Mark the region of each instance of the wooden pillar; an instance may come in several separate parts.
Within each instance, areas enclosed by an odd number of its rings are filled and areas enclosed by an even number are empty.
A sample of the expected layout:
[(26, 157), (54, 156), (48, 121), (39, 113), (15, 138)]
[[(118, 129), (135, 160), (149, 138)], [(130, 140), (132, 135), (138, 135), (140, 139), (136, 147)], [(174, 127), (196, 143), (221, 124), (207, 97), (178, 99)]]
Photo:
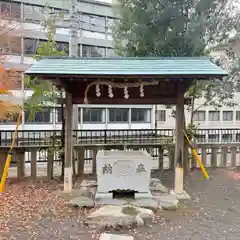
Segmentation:
[(17, 166), (17, 177), (19, 180), (23, 180), (25, 176), (25, 151), (22, 149), (18, 149), (16, 150)]
[(164, 154), (163, 156), (164, 151), (163, 147), (160, 146), (158, 149), (158, 168), (159, 170), (163, 170), (163, 162)]
[(85, 152), (83, 147), (77, 149), (78, 157), (77, 171), (77, 175), (81, 176), (82, 177), (84, 173), (84, 159), (85, 155), (84, 154)]
[(33, 148), (35, 149), (32, 149), (31, 154), (31, 177), (34, 183), (37, 177), (37, 149)]
[(201, 160), (203, 165), (206, 166), (207, 158), (207, 154), (206, 147), (202, 147), (201, 150)]
[(69, 193), (72, 191), (72, 168), (73, 148), (73, 112), (72, 95), (68, 90), (67, 88), (66, 90), (66, 105), (65, 111), (66, 109), (65, 129), (65, 157), (64, 162), (65, 160), (64, 173), (64, 192)]
[(217, 147), (212, 147), (211, 154), (211, 167), (217, 167), (217, 153), (218, 155), (217, 150), (218, 150)]
[(231, 147), (231, 166), (235, 166), (234, 167), (236, 166), (236, 161), (237, 147)]
[(47, 177), (48, 181), (52, 180), (53, 178), (53, 172), (54, 156), (54, 150), (52, 149), (48, 149), (47, 156)]
[(168, 151), (169, 161), (169, 169), (170, 169), (174, 170), (174, 166), (175, 166), (174, 162), (174, 158), (175, 146), (172, 146), (172, 145), (168, 147)]
[(184, 151), (184, 132), (183, 134), (184, 126), (184, 93), (185, 92), (181, 91), (178, 94), (178, 99), (176, 107), (176, 119), (175, 117), (176, 123), (176, 134), (175, 153), (174, 157), (175, 165), (175, 189), (174, 189), (176, 193), (180, 193), (183, 192), (183, 178), (184, 176), (183, 171)]
[(93, 150), (93, 157), (92, 162), (93, 160), (92, 165), (92, 174), (96, 174), (96, 158), (98, 150), (99, 149), (95, 148)]
[(227, 162), (228, 148), (226, 147), (222, 147), (221, 152), (221, 161), (220, 166), (222, 167), (226, 167), (227, 166)]

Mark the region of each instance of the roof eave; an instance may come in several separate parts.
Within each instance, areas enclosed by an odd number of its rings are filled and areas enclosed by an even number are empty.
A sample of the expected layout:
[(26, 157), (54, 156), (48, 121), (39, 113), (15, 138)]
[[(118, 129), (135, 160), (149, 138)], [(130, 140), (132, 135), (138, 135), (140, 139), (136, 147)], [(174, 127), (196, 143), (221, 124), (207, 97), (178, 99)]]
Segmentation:
[(102, 73), (94, 74), (73, 74), (75, 73), (69, 74), (60, 74), (50, 73), (52, 74), (46, 73), (39, 73), (27, 72), (26, 70), (25, 74), (28, 76), (35, 77), (47, 77), (51, 78), (52, 77), (65, 78), (70, 76), (74, 78), (81, 77), (89, 77), (89, 78), (97, 76), (114, 77), (135, 77), (133, 76), (140, 77), (138, 76), (145, 77), (149, 77), (170, 78), (182, 78), (180, 79), (188, 78), (199, 79), (199, 80), (203, 79), (212, 78), (223, 78), (228, 76), (230, 75), (226, 73), (224, 74), (206, 74), (198, 75), (200, 74), (177, 75), (171, 74), (167, 75), (155, 74), (112, 74), (100, 74)]

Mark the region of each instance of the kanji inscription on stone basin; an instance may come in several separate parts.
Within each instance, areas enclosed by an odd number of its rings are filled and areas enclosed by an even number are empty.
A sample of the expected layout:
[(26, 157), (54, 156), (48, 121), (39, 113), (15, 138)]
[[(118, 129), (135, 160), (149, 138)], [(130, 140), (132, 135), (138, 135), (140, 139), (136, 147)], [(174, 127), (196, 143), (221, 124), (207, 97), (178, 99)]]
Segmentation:
[(112, 165), (108, 164), (105, 164), (102, 168), (102, 173), (105, 174), (112, 174)]
[(146, 172), (146, 170), (143, 164), (139, 164), (137, 167), (136, 172), (141, 173), (142, 172)]

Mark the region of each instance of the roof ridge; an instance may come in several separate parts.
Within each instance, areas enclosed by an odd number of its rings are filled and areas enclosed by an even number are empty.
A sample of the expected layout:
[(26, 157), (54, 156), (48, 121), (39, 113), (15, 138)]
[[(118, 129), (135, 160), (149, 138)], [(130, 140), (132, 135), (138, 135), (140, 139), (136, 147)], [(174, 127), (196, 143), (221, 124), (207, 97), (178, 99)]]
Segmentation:
[(193, 57), (122, 57), (118, 56), (116, 57), (78, 57), (60, 56), (45, 56), (47, 57), (42, 57), (41, 60), (48, 59), (66, 59), (89, 60), (169, 60), (174, 59), (172, 60), (179, 59), (187, 59), (192, 60), (197, 59), (195, 60), (202, 59), (206, 59), (210, 60), (211, 59), (205, 56)]

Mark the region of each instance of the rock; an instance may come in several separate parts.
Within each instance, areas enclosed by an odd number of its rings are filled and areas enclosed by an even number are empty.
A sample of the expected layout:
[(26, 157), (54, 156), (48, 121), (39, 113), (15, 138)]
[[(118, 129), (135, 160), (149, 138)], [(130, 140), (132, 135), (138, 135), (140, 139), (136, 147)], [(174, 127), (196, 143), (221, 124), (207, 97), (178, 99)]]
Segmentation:
[(81, 182), (80, 187), (96, 187), (97, 185), (97, 181), (95, 180), (89, 180), (85, 179)]
[(142, 225), (148, 222), (154, 218), (154, 214), (152, 210), (141, 208), (136, 207), (131, 205), (120, 206), (112, 205), (107, 205), (100, 208), (94, 212), (92, 213), (85, 219), (84, 224), (89, 227), (93, 228), (108, 229), (128, 228), (133, 228), (139, 225)]
[(79, 191), (79, 196), (82, 196), (90, 198), (94, 198), (96, 191), (96, 187), (81, 187), (77, 190)]
[(86, 197), (75, 197), (77, 198), (72, 198), (74, 199), (70, 200), (68, 204), (72, 206), (77, 207), (83, 208), (84, 207), (89, 208), (93, 208), (95, 204), (94, 203), (93, 199)]
[(152, 224), (153, 220), (154, 220), (155, 216), (152, 210), (149, 210), (152, 212), (143, 212), (143, 211), (139, 213), (136, 217), (136, 219), (138, 218), (142, 220), (142, 221), (141, 225), (140, 222), (136, 222), (138, 223), (138, 226), (143, 225), (145, 225)]
[(159, 179), (155, 178), (151, 178), (150, 180), (150, 184), (149, 184), (151, 192), (152, 191), (159, 191), (164, 193), (168, 193), (169, 191), (169, 189), (164, 186)]
[(99, 229), (101, 229), (101, 231), (113, 229), (117, 230), (122, 229), (127, 229), (134, 228), (138, 226), (138, 223), (134, 216), (118, 216), (120, 217), (112, 216), (98, 216), (100, 217), (88, 218), (84, 220), (84, 225), (90, 228)]
[(150, 209), (155, 212), (158, 211), (159, 207), (159, 203), (155, 200), (151, 199), (138, 199), (130, 201), (130, 204), (135, 206), (143, 208)]
[(95, 196), (97, 185), (97, 181), (95, 180), (87, 180), (85, 179), (80, 182), (82, 183), (77, 182), (75, 185), (75, 191), (78, 191), (78, 196), (81, 196), (93, 198)]
[(98, 240), (133, 240), (133, 237), (131, 236), (123, 235), (119, 235), (104, 233), (103, 232), (100, 236), (100, 239)]
[(164, 211), (165, 210), (175, 210), (177, 209), (179, 205), (179, 200), (175, 197), (177, 196), (172, 195), (168, 194), (170, 195), (165, 195), (153, 196), (155, 200), (157, 200)]
[(135, 216), (129, 215), (122, 213), (122, 207), (120, 206), (114, 206), (108, 205), (99, 209), (92, 213), (85, 219), (84, 224), (89, 227), (92, 228), (109, 229), (114, 228), (112, 229), (121, 228), (127, 228), (136, 227), (137, 225), (137, 221), (135, 220)]
[(119, 206), (128, 204), (127, 200), (121, 199), (105, 198), (100, 198), (102, 199), (98, 199), (95, 203), (98, 205), (115, 205)]
[(173, 190), (169, 193), (174, 196), (179, 200), (181, 201), (182, 200), (190, 200), (191, 198), (188, 193), (184, 191), (180, 193), (177, 193)]
[(129, 205), (122, 206), (122, 212), (126, 214), (132, 215), (136, 215), (136, 218), (138, 225), (144, 225), (142, 224), (152, 223), (152, 222), (155, 217), (155, 216), (154, 212), (150, 209), (143, 208), (134, 206), (134, 205), (129, 204)]

